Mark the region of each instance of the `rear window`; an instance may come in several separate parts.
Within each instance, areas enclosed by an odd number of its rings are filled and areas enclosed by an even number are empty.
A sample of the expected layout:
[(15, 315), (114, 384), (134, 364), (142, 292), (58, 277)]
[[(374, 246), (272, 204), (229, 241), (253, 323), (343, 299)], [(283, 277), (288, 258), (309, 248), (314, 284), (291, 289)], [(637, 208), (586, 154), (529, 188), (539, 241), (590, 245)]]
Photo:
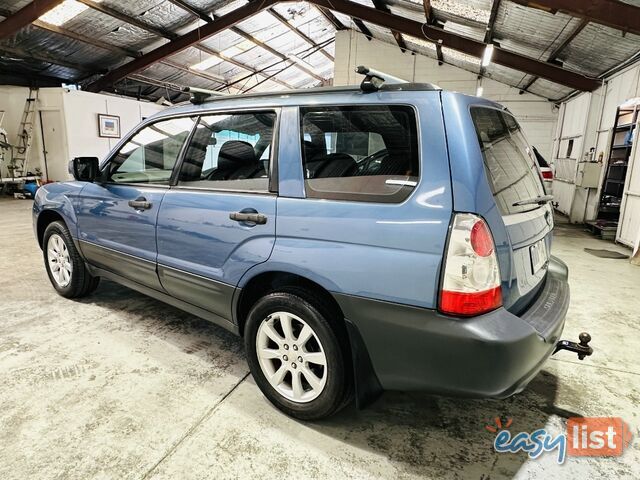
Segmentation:
[(503, 215), (518, 213), (537, 209), (537, 205), (530, 205), (514, 206), (514, 203), (544, 195), (544, 190), (533, 153), (527, 144), (519, 126), (513, 117), (509, 114), (495, 109), (480, 107), (472, 107), (471, 113), (482, 152), (486, 173), (497, 205)]
[(392, 105), (365, 106), (306, 107), (300, 109), (303, 159), (306, 196), (311, 198), (392, 203), (401, 202), (409, 196), (419, 181), (419, 161), (416, 116), (412, 107)]

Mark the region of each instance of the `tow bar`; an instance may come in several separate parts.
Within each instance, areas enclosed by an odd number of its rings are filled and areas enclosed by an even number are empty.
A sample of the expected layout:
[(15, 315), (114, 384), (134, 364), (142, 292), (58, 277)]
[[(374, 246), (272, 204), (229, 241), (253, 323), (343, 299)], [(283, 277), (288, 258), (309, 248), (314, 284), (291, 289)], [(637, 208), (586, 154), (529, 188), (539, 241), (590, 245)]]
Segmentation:
[(590, 356), (593, 352), (593, 348), (588, 345), (591, 340), (591, 336), (587, 332), (583, 332), (579, 334), (579, 339), (580, 343), (577, 343), (566, 340), (562, 340), (557, 342), (555, 349), (553, 353), (554, 354), (561, 350), (567, 350), (576, 353), (579, 359), (579, 360), (583, 360), (585, 356)]

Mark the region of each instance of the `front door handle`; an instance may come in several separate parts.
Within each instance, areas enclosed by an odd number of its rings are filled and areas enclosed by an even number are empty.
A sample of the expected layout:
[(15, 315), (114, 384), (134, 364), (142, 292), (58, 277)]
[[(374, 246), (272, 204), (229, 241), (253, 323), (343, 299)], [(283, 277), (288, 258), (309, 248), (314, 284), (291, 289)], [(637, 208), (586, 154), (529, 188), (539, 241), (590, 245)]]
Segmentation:
[(137, 210), (146, 210), (151, 208), (152, 206), (151, 202), (148, 202), (145, 197), (140, 197), (135, 200), (130, 200), (128, 203), (129, 206)]
[(256, 213), (234, 212), (229, 214), (229, 218), (234, 221), (243, 222), (250, 222), (256, 224), (267, 224), (267, 218), (264, 214)]

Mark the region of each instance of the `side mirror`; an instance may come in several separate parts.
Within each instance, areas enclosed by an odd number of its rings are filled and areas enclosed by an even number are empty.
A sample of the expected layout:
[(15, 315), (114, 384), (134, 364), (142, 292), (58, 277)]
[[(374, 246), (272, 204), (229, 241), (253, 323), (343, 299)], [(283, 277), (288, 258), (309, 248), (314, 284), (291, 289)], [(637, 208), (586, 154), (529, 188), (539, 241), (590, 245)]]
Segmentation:
[(95, 180), (98, 175), (99, 169), (99, 159), (96, 157), (75, 157), (70, 163), (70, 172), (77, 181), (92, 182)]

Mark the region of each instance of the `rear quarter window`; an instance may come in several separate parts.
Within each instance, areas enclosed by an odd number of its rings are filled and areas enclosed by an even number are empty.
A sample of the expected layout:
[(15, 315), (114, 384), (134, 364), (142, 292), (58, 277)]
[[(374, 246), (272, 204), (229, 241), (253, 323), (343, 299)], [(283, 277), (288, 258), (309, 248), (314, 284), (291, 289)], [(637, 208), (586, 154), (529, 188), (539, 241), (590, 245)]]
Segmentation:
[(520, 127), (514, 118), (508, 113), (491, 108), (481, 107), (471, 107), (471, 114), (482, 153), (486, 174), (497, 205), (503, 216), (528, 211), (538, 208), (537, 204), (516, 206), (514, 203), (544, 195), (544, 188), (541, 181), (538, 168), (534, 154), (527, 144)]
[(412, 107), (395, 105), (300, 107), (302, 149), (306, 196), (310, 198), (389, 203), (399, 203), (406, 199), (417, 185), (419, 178), (419, 161), (416, 114)]

